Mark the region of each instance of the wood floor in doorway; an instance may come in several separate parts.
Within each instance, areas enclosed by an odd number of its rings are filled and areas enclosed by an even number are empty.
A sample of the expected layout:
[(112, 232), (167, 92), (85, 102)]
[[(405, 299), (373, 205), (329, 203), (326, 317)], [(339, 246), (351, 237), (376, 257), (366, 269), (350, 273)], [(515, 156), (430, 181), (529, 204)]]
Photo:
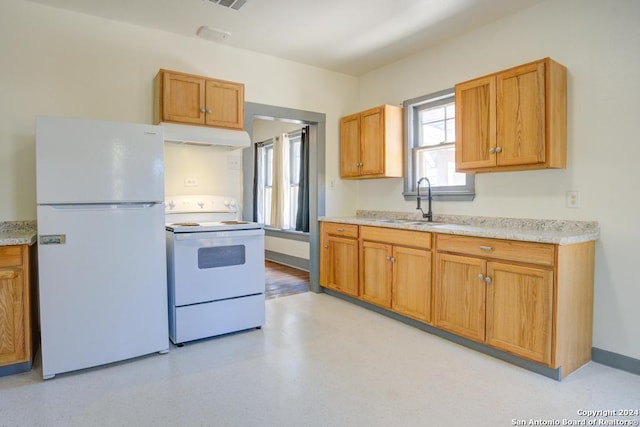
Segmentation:
[(270, 261), (265, 261), (266, 291), (266, 299), (272, 299), (301, 293), (309, 291), (309, 273), (304, 271), (300, 270)]

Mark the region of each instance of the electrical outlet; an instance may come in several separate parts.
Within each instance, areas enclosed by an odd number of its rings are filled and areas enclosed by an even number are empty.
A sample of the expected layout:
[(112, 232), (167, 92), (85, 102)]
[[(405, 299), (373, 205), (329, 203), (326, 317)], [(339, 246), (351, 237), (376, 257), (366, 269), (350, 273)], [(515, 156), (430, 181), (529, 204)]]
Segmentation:
[(196, 187), (198, 186), (198, 182), (197, 179), (193, 178), (185, 178), (184, 181), (184, 186), (187, 187)]
[(241, 168), (241, 157), (233, 155), (229, 155), (227, 159), (228, 169), (231, 170), (240, 170)]
[(578, 191), (567, 191), (566, 196), (566, 207), (569, 208), (580, 208), (580, 192)]

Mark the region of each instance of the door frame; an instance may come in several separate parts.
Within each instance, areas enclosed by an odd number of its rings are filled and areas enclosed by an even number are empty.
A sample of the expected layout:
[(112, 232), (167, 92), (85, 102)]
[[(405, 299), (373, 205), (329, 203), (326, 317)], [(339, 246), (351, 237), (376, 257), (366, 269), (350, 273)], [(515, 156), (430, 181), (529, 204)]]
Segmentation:
[[(325, 149), (326, 127), (326, 114), (264, 104), (245, 102), (245, 129), (252, 138), (253, 132), (253, 120), (257, 119), (296, 122), (310, 126), (309, 166), (309, 234), (310, 256), (309, 264), (310, 282), (310, 290), (317, 293), (321, 292), (319, 284), (319, 228), (318, 217), (325, 215)], [(243, 150), (243, 220), (252, 220), (253, 202), (254, 149), (253, 145)]]

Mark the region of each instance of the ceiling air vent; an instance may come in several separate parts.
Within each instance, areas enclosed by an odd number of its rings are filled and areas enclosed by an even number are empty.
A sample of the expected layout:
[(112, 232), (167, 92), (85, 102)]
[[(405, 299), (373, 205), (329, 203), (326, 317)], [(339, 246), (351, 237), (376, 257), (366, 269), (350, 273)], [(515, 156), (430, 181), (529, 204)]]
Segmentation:
[(247, 0), (209, 0), (210, 2), (226, 7), (233, 9), (238, 10), (245, 4)]

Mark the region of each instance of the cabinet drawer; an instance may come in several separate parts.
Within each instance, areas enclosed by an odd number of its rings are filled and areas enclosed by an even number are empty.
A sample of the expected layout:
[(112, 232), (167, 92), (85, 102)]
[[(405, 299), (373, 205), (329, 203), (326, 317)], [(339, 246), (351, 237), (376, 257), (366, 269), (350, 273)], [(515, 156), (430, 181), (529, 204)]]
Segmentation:
[(0, 267), (21, 266), (22, 264), (22, 251), (21, 246), (2, 246), (0, 249)]
[(380, 227), (361, 226), (360, 235), (363, 240), (384, 242), (384, 243), (427, 249), (431, 249), (431, 233), (427, 232), (404, 230)]
[(442, 251), (473, 255), (485, 258), (491, 258), (550, 266), (554, 266), (555, 250), (555, 245), (549, 244), (515, 241), (482, 238), (440, 234), (437, 237), (437, 250)]
[(323, 222), (323, 229), (327, 234), (354, 238), (358, 238), (358, 225), (350, 224), (337, 223)]

